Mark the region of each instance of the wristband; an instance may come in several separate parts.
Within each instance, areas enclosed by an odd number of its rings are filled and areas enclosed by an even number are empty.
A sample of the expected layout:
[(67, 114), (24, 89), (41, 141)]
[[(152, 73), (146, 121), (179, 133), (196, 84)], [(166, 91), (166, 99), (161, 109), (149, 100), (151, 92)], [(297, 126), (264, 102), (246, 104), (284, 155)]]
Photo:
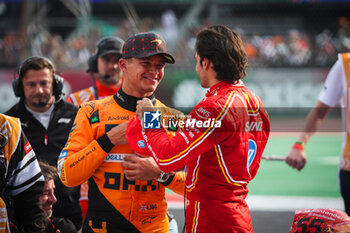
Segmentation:
[(303, 142), (297, 141), (296, 141), (292, 147), (292, 149), (296, 149), (303, 150), (305, 149), (305, 144)]
[(169, 179), (170, 175), (169, 174), (162, 171), (158, 178), (156, 179), (157, 181), (162, 183), (167, 181)]

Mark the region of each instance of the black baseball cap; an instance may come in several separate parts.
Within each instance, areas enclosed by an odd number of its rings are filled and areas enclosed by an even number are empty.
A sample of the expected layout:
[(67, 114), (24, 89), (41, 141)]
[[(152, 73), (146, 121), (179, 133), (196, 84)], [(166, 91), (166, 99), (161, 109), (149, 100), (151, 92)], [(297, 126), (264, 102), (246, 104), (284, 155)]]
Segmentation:
[(115, 53), (122, 54), (122, 50), (124, 42), (123, 40), (118, 37), (113, 36), (109, 36), (107, 37), (103, 37), (102, 40), (101, 38), (97, 44), (96, 53), (97, 57), (102, 57), (106, 55), (111, 53)]
[(171, 64), (175, 63), (175, 59), (167, 52), (166, 44), (163, 38), (159, 35), (155, 33), (151, 32), (143, 33), (136, 34), (128, 39), (125, 43), (123, 47), (122, 58), (127, 59), (133, 57), (139, 58), (143, 58), (159, 54), (163, 56), (166, 62)]

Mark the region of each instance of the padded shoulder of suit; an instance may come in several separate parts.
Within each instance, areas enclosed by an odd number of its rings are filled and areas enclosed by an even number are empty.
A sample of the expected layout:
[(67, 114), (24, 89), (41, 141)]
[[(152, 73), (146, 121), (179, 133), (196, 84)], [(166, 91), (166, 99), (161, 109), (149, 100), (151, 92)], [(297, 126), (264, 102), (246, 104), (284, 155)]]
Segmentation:
[(185, 117), (184, 113), (174, 108), (168, 107), (162, 103), (162, 102), (157, 99), (156, 98), (155, 107), (155, 108), (160, 110), (164, 116), (164, 114), (165, 114), (171, 117), (171, 116), (175, 117), (179, 119), (184, 119)]
[(99, 115), (100, 109), (101, 107), (105, 107), (115, 102), (113, 96), (109, 96), (105, 98), (100, 100), (95, 100), (85, 103), (80, 106), (85, 113), (89, 119), (90, 123), (95, 123), (99, 121)]
[(5, 136), (7, 140), (7, 144), (4, 148), (4, 153), (5, 157), (10, 157), (15, 151), (18, 145), (20, 138), (21, 132), (21, 128), (20, 121), (18, 118), (12, 117), (2, 114), (0, 114), (0, 133), (4, 136)]
[(95, 99), (95, 95), (96, 95), (94, 87), (89, 87), (70, 94), (67, 100), (68, 102), (72, 102), (74, 105), (79, 106), (82, 104), (86, 103)]

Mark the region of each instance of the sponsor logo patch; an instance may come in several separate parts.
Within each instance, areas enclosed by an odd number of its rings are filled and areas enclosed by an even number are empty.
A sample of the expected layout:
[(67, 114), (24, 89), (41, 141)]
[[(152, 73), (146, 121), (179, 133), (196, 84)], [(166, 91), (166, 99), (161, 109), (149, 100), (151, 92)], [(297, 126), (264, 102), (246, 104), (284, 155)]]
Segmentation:
[(27, 142), (24, 147), (25, 153), (28, 154), (32, 149), (31, 144), (28, 142)]
[(57, 170), (59, 177), (61, 174), (62, 167), (63, 165), (65, 160), (63, 159), (59, 159), (57, 165)]
[(140, 210), (150, 210), (157, 209), (157, 204), (151, 204), (147, 205), (140, 205)]
[(67, 181), (65, 171), (65, 164), (62, 162), (64, 162), (63, 158), (62, 161), (61, 159), (62, 163), (58, 168), (58, 170), (59, 168), (58, 173), (62, 182), (63, 183), (67, 183)]
[(116, 93), (117, 99), (118, 97), (121, 101), (125, 102), (125, 100), (122, 95), (121, 96), (119, 92)]
[(137, 143), (140, 148), (145, 148), (146, 146), (144, 140), (139, 140)]
[(98, 110), (94, 112), (93, 113), (90, 117), (89, 120), (91, 125), (92, 124), (100, 122), (99, 116), (99, 112)]
[(63, 150), (63, 152), (62, 150), (58, 158), (59, 159), (61, 159), (67, 157), (68, 153), (68, 151), (67, 150)]
[(111, 153), (109, 154), (108, 154), (104, 160), (104, 162), (122, 162), (124, 157), (127, 156), (132, 155), (134, 154), (121, 154), (115, 153)]
[(211, 113), (205, 109), (201, 107), (197, 109), (195, 113), (196, 113), (197, 116), (203, 119), (208, 119)]
[(129, 120), (129, 116), (128, 115), (125, 115), (121, 116), (110, 116), (108, 117), (108, 121), (119, 120), (123, 120), (128, 121)]
[(154, 42), (157, 43), (158, 46), (162, 44), (162, 41), (160, 39), (156, 39), (152, 41), (150, 42), (152, 43)]
[(58, 121), (58, 123), (63, 123), (67, 124), (70, 123), (71, 119), (69, 118), (60, 118)]
[(146, 218), (141, 221), (141, 222), (143, 225), (149, 223), (151, 223), (153, 219), (154, 219), (158, 216), (150, 216)]
[(251, 139), (249, 139), (248, 144), (248, 160), (247, 167), (249, 168), (253, 161), (255, 157), (257, 150), (257, 146), (255, 141)]
[(263, 123), (262, 121), (253, 121), (251, 122), (246, 122), (245, 128), (245, 132), (256, 131), (262, 131), (262, 127)]

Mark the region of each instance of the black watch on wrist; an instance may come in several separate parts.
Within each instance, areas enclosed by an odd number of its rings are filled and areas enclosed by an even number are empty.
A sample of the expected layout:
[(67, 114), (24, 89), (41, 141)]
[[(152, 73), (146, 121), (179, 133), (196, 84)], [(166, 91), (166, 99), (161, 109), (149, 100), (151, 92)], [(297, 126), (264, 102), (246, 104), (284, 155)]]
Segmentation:
[(167, 181), (169, 179), (170, 175), (169, 174), (162, 171), (158, 178), (155, 180), (162, 183)]

